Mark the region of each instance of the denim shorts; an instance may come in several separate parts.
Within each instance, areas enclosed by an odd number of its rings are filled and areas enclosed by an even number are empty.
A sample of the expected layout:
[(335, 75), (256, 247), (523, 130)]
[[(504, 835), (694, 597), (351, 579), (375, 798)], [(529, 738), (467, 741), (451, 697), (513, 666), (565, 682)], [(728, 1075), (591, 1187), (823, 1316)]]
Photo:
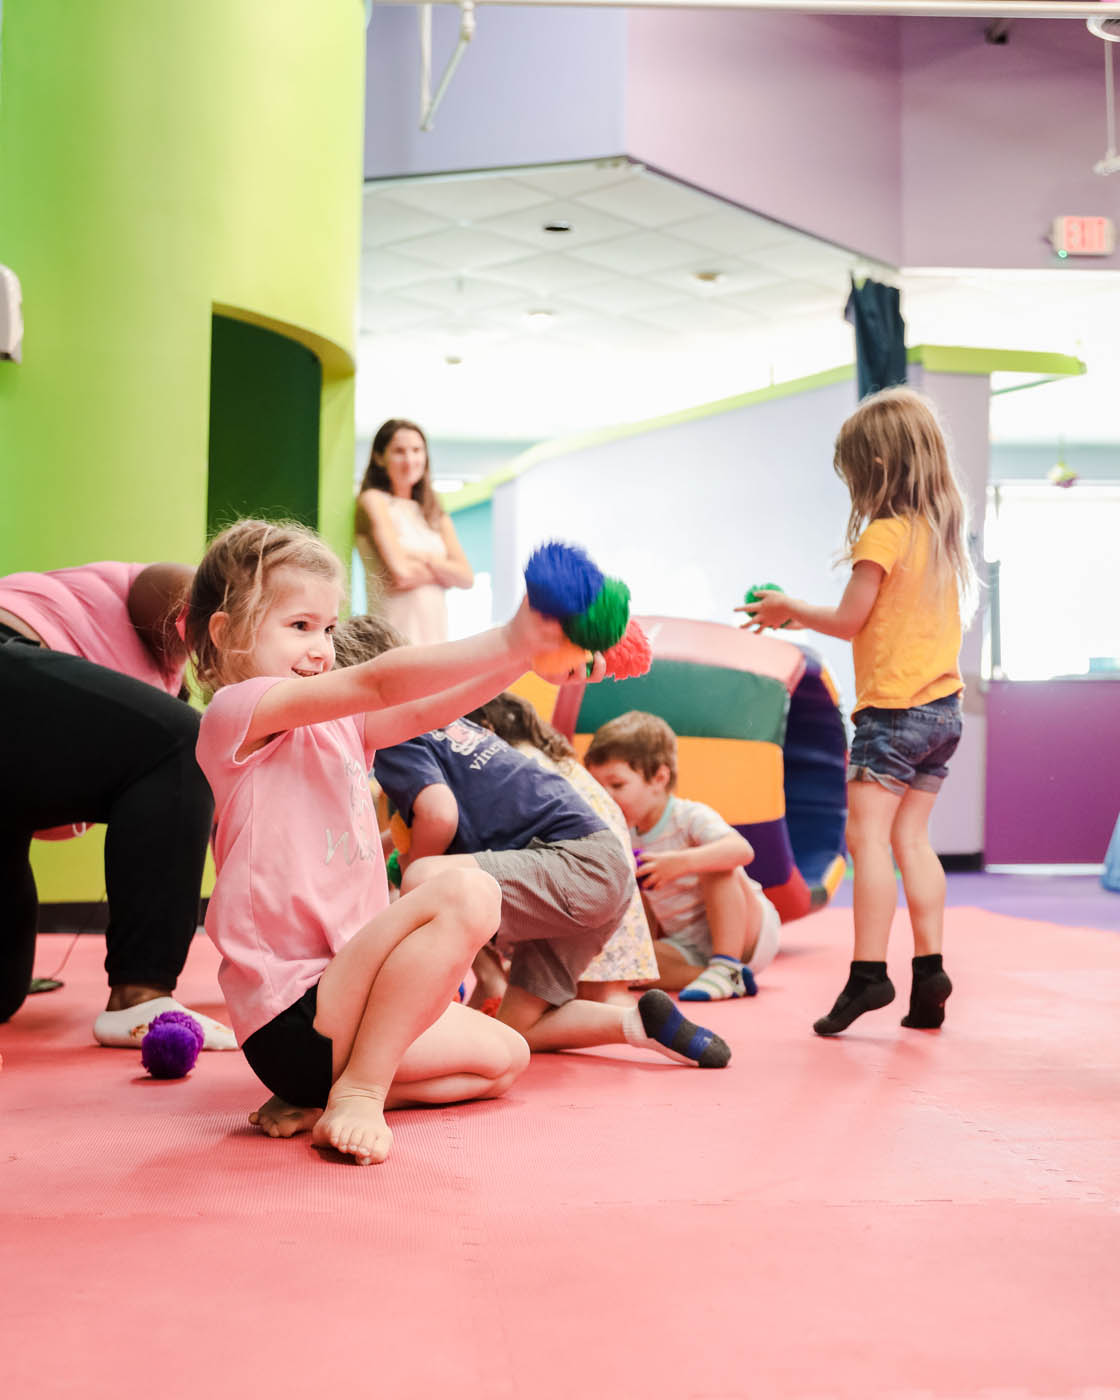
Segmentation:
[(850, 750), (847, 781), (876, 781), (889, 791), (901, 797), (908, 788), (936, 794), (948, 772), (948, 763), (958, 746), (962, 730), (961, 697), (959, 693), (919, 706), (905, 709), (863, 708), (854, 717), (855, 732)]

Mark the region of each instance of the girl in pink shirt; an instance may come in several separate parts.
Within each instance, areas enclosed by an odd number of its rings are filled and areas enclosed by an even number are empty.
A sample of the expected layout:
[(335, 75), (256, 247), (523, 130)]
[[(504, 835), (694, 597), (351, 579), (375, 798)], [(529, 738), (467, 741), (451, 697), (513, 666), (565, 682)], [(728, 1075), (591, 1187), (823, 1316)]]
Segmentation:
[(217, 881), (205, 924), (222, 955), (220, 980), (245, 1057), (274, 1096), (250, 1118), (273, 1137), (311, 1129), (314, 1143), (351, 1155), (362, 1165), (386, 1159), (392, 1143), (384, 1109), (501, 1095), (528, 1064), (528, 1045), (514, 1030), (453, 1001), (476, 952), (499, 927), (499, 885), (481, 870), (451, 870), (389, 905), (381, 846), (367, 776), (375, 751), (449, 721), (499, 692), (529, 667), (531, 657), (561, 644), (561, 627), (523, 605), (509, 624), (464, 641), (393, 651), (363, 665), (334, 671), (333, 632), (344, 590), (341, 564), (312, 532), (246, 519), (217, 536), (196, 572), (185, 624), (201, 681), (217, 692), (202, 721), (197, 756), (215, 794)]

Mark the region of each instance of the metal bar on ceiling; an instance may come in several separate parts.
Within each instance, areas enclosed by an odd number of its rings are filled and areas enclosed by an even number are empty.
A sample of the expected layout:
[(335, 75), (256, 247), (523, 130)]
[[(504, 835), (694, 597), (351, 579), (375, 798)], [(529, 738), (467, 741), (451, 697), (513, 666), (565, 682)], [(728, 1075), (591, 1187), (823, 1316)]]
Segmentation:
[[(810, 15), (1036, 19), (1098, 19), (1112, 15), (1120, 17), (1120, 3), (1105, 3), (1101, 0), (476, 0), (477, 5), (647, 9), (728, 9)], [(372, 0), (375, 5), (411, 5), (415, 0)], [(460, 0), (430, 0), (438, 4), (460, 4)]]

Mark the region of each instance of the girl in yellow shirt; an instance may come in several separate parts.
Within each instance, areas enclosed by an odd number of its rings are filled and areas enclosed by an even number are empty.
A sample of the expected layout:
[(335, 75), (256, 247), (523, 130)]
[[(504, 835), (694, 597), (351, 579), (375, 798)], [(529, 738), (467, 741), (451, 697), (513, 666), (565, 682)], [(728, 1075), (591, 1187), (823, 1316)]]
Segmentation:
[(939, 1028), (952, 985), (941, 960), (946, 878), (927, 834), (929, 818), (961, 733), (960, 619), (975, 593), (975, 577), (966, 546), (967, 511), (933, 407), (913, 391), (894, 387), (866, 398), (840, 429), (833, 464), (850, 491), (852, 508), (845, 537), (852, 573), (838, 606), (815, 606), (774, 590), (757, 590), (758, 601), (740, 607), (756, 630), (790, 624), (852, 641), (857, 695), (853, 716), (855, 731), (849, 756), (847, 842), (853, 865), (854, 952), (849, 979), (829, 1013), (815, 1022), (814, 1031), (827, 1037), (841, 1032), (864, 1012), (888, 1005), (896, 996), (884, 961), (898, 896), (893, 863), (900, 869), (914, 936), (913, 981), (905, 1027)]

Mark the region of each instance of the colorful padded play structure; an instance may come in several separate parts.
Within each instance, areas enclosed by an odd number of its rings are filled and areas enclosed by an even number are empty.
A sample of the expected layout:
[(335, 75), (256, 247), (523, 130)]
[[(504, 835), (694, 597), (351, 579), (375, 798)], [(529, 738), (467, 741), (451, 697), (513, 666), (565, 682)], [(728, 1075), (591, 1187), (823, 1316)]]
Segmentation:
[(845, 873), (846, 735), (833, 682), (815, 652), (771, 635), (757, 635), (731, 625), (667, 617), (638, 617), (652, 645), (653, 665), (645, 676), (593, 685), (575, 682), (560, 688), (551, 722), (572, 739), (581, 755), (597, 727), (627, 710), (642, 709), (663, 717), (679, 736), (679, 769), (677, 792), (709, 804), (749, 840), (756, 854), (750, 870), (788, 923), (828, 903)]

